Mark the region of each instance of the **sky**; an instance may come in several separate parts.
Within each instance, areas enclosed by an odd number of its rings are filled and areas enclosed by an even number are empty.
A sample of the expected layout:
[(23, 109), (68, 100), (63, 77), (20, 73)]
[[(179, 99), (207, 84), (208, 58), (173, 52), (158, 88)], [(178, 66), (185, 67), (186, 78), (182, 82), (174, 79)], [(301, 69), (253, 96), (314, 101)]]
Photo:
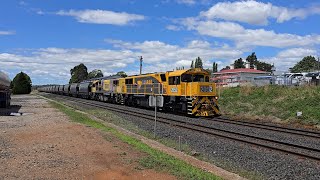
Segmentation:
[(320, 56), (320, 2), (316, 0), (300, 1), (295, 0), (243, 1), (189, 0), (110, 0), (106, 1), (98, 0), (65, 0), (61, 1), (33, 0), (2, 0), (0, 8), (0, 70), (5, 72), (12, 78), (21, 71), (26, 72), (31, 78), (34, 85), (47, 84), (67, 84), (70, 78), (70, 69), (83, 62), (88, 68), (89, 72), (95, 69), (101, 69), (106, 77), (124, 70), (128, 75), (139, 74), (139, 57), (143, 56), (143, 73), (170, 71), (178, 67), (190, 68), (191, 61), (199, 57), (203, 60), (204, 68), (212, 68), (212, 63), (217, 61), (219, 70), (232, 63), (239, 58), (245, 58), (253, 52), (255, 52), (259, 60), (275, 65), (277, 72), (286, 71), (293, 66), (305, 56), (311, 55), (316, 57)]

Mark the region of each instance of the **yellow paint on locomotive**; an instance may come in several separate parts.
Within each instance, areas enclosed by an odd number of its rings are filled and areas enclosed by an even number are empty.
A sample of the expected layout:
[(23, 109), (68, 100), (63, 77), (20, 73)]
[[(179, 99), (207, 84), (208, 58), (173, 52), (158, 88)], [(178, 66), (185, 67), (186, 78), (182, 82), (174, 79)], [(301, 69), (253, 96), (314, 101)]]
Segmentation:
[(91, 91), (92, 93), (96, 93), (98, 89), (98, 84), (99, 80), (94, 80), (90, 82), (92, 83), (91, 87)]
[(183, 70), (179, 70), (172, 72), (168, 72), (167, 90), (167, 94), (165, 95), (172, 96), (183, 96), (187, 98), (188, 104), (188, 114), (198, 116), (205, 116), (220, 115), (220, 113), (217, 100), (216, 87), (215, 83), (209, 81), (210, 73), (200, 68), (195, 68), (193, 69)]
[[(179, 70), (172, 72), (168, 72), (168, 76), (169, 82), (166, 82), (168, 95), (177, 96), (215, 96), (216, 94), (216, 88), (215, 83), (209, 82), (209, 78), (210, 74), (206, 71), (202, 69), (198, 68), (194, 68), (194, 69), (183, 70)], [(188, 81), (184, 82), (182, 80), (182, 75), (188, 75), (192, 76), (197, 75), (203, 75), (203, 81), (199, 82)], [(207, 79), (207, 82), (204, 81)]]
[[(121, 89), (122, 91), (120, 92), (127, 94), (133, 94), (154, 95), (154, 91), (152, 91), (152, 88), (157, 85), (163, 83), (160, 77), (160, 74), (165, 74), (163, 73), (149, 73), (151, 74), (147, 74), (130, 76), (121, 79)], [(147, 85), (153, 85), (151, 86), (145, 86)], [(156, 81), (155, 83), (153, 82)]]
[(109, 92), (110, 90), (110, 80), (103, 80), (102, 85), (103, 83), (103, 91)]
[(115, 87), (114, 91), (115, 89), (115, 93), (125, 94), (127, 93), (127, 89), (125, 85), (125, 78), (119, 78), (117, 84), (113, 87)]

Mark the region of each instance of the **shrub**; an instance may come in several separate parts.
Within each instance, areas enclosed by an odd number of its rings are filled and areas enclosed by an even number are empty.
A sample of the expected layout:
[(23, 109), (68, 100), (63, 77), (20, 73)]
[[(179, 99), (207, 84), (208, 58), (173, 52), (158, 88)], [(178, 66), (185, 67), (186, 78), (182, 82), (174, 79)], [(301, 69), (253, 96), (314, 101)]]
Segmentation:
[(12, 82), (13, 89), (12, 90), (13, 94), (28, 94), (32, 91), (31, 90), (32, 83), (30, 78), (26, 73), (20, 72), (15, 77)]

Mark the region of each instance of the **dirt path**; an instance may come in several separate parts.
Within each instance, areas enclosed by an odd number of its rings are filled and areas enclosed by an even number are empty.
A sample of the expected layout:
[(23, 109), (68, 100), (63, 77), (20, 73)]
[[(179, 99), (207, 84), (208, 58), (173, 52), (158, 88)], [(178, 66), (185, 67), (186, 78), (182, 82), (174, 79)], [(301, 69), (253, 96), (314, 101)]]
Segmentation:
[(0, 179), (138, 179), (176, 179), (172, 176), (164, 173), (159, 173), (152, 170), (147, 170), (140, 167), (137, 162), (144, 154), (133, 149), (128, 145), (115, 138), (110, 134), (100, 132), (92, 128), (88, 127), (69, 121), (65, 115), (50, 106), (45, 100), (29, 95), (13, 96), (13, 104), (17, 105), (11, 111), (18, 110), (23, 113), (31, 113), (20, 116), (0, 116)]

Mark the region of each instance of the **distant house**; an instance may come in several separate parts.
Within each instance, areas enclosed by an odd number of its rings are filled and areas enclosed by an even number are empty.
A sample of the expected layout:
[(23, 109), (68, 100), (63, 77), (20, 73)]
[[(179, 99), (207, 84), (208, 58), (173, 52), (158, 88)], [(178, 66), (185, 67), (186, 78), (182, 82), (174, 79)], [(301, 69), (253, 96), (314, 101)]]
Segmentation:
[(256, 81), (257, 77), (265, 77), (271, 74), (269, 73), (271, 72), (260, 71), (262, 70), (257, 70), (256, 68), (252, 69), (251, 70), (250, 65), (247, 61), (246, 66), (246, 68), (242, 68), (234, 69), (234, 65), (232, 64), (230, 65), (230, 69), (221, 70), (221, 71), (214, 73), (213, 72), (213, 77), (211, 80), (221, 86), (228, 87), (235, 87), (240, 85), (241, 84), (251, 83), (255, 81)]

